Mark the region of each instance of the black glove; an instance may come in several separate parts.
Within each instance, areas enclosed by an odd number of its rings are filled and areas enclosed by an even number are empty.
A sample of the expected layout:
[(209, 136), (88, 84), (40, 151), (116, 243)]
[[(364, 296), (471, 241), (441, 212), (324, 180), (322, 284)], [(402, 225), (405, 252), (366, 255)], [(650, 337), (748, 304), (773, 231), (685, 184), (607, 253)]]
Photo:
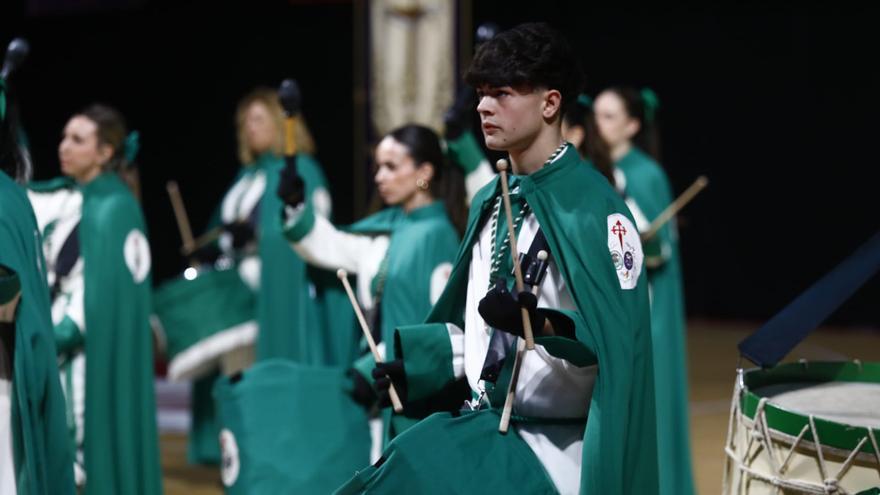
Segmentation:
[(389, 391), (390, 385), (393, 383), (401, 402), (405, 404), (407, 395), (406, 376), (402, 359), (395, 360), (376, 364), (376, 366), (372, 371), (372, 375), (375, 381), (374, 384), (379, 400), (379, 406), (383, 408), (391, 406)]
[(462, 87), (456, 96), (456, 100), (444, 115), (445, 137), (448, 140), (454, 140), (460, 136), (464, 130), (468, 129), (470, 120), (475, 113), (476, 103), (476, 93), (470, 85)]
[(255, 239), (255, 233), (253, 228), (249, 223), (242, 221), (236, 221), (224, 225), (224, 229), (232, 236), (232, 245), (235, 250), (241, 249)]
[(520, 337), (524, 337), (523, 322), (521, 309), (525, 308), (529, 311), (533, 335), (538, 336), (542, 334), (546, 317), (537, 308), (537, 297), (529, 291), (522, 291), (515, 295), (507, 289), (506, 279), (499, 277), (494, 286), (479, 303), (478, 311), (486, 323), (492, 327)]
[(347, 375), (352, 381), (353, 387), (351, 393), (352, 399), (357, 403), (367, 409), (371, 408), (378, 398), (376, 393), (371, 384), (356, 370), (352, 368), (347, 371)]
[(296, 156), (286, 157), (286, 164), (284, 169), (280, 173), (279, 181), (276, 193), (281, 200), (286, 204), (295, 207), (303, 203), (305, 199), (305, 183), (299, 175), (297, 171), (296, 160)]

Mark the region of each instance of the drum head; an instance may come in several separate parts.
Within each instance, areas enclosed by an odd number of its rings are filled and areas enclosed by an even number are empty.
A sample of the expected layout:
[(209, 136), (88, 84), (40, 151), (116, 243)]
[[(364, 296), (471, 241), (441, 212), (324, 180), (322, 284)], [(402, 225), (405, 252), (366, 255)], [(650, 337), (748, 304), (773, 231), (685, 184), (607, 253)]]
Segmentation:
[[(797, 437), (812, 416), (822, 445), (846, 451), (854, 450), (871, 428), (876, 438), (880, 438), (880, 363), (836, 362), (805, 362), (801, 363), (789, 363), (765, 370), (756, 369), (745, 372), (741, 408), (746, 417), (753, 419), (759, 403), (763, 398), (767, 398), (765, 409), (768, 427), (772, 430), (791, 437)], [(875, 455), (869, 441), (860, 448), (863, 453)], [(807, 439), (811, 439), (811, 434), (807, 433)]]

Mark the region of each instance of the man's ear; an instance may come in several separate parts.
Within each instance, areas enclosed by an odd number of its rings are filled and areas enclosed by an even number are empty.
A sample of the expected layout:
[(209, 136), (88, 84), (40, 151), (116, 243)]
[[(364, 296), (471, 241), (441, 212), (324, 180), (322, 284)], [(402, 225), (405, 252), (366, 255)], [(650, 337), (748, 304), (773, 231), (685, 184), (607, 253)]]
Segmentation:
[(542, 106), (542, 113), (545, 120), (552, 120), (560, 113), (562, 96), (558, 90), (553, 89), (545, 90)]

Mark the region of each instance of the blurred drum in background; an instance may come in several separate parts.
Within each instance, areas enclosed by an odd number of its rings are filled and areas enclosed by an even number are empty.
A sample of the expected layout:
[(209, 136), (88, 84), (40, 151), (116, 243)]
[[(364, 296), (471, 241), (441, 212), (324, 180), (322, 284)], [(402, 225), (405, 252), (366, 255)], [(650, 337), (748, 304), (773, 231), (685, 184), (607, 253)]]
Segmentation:
[(258, 328), (255, 318), (256, 306), (255, 294), (242, 280), (236, 269), (202, 269), (188, 268), (183, 275), (160, 286), (154, 293), (154, 327), (162, 336), (168, 361), (167, 378), (171, 381), (193, 380), (207, 375), (218, 369), (224, 374), (232, 374), (247, 368), (254, 361), (254, 349)]

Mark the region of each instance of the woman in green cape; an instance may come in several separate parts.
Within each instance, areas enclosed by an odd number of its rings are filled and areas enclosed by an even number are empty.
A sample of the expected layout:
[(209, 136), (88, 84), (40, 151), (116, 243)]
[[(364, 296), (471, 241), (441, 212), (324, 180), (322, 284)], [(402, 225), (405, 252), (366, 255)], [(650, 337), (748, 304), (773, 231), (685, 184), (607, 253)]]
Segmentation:
[[(611, 87), (600, 93), (593, 104), (583, 94), (579, 101), (580, 111), (567, 116), (568, 138), (581, 144), (579, 149), (595, 168), (605, 175), (625, 199), (641, 232), (645, 232), (651, 223), (673, 200), (668, 177), (657, 160), (659, 148), (659, 130), (656, 124), (657, 97), (649, 88), (641, 91), (626, 87)], [(694, 494), (689, 438), (688, 394), (683, 287), (676, 225), (674, 219), (659, 230), (654, 238), (645, 242), (646, 265), (651, 296), (651, 322), (654, 353), (654, 375), (657, 398), (658, 440), (661, 494)]]
[[(382, 139), (375, 150), (375, 181), (379, 195), (388, 207), (342, 230), (315, 216), (308, 206), (298, 202), (297, 194), (279, 190), (287, 203), (285, 232), (295, 251), (309, 263), (329, 269), (343, 268), (356, 277), (356, 290), (359, 303), (367, 310), (373, 333), (385, 344), (379, 346), (387, 359), (393, 359), (394, 353), (390, 338), (396, 325), (424, 319), (444, 287), (457, 250), (466, 212), (466, 193), (460, 169), (447, 165), (438, 136), (429, 128), (411, 124), (396, 129)], [(374, 365), (372, 355), (366, 355), (355, 364), (356, 373), (352, 373), (356, 400), (368, 406), (373, 399), (371, 370)], [(415, 404), (402, 414), (384, 418), (385, 438), (393, 437), (418, 420), (428, 408)], [(454, 391), (450, 391), (450, 408), (461, 406)], [(485, 167), (474, 167), (482, 175)]]
[(151, 308), (150, 286), (151, 259), (143, 216), (136, 200), (118, 173), (128, 165), (125, 122), (117, 110), (101, 105), (92, 105), (74, 116), (66, 124), (58, 150), (63, 178), (31, 186), (29, 194), (43, 238), (43, 248), (52, 295), (52, 319), (67, 405), (70, 440), (75, 448), (74, 468), (77, 485), (87, 494), (132, 493), (162, 493), (153, 380), (153, 355), (149, 316)]
[(73, 459), (66, 429), (64, 400), (59, 381), (44, 260), (40, 250), (40, 238), (33, 212), (24, 190), (16, 181), (25, 181), (30, 167), (27, 154), (18, 141), (19, 129), (6, 97), (5, 79), (0, 78), (0, 494), (74, 494)]

